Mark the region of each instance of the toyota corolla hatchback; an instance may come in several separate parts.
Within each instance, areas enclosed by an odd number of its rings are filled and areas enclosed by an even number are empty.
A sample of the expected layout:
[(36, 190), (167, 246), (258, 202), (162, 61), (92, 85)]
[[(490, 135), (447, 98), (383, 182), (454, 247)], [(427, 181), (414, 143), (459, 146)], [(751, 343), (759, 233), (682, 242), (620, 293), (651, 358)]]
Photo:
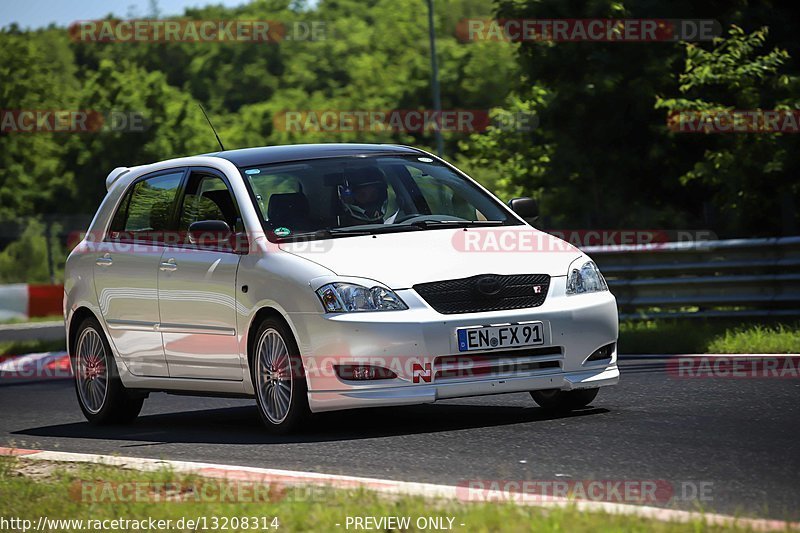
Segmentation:
[(85, 237), (66, 260), (65, 311), (68, 344), (80, 408), (91, 423), (121, 423), (135, 419), (150, 391), (254, 398), (265, 425), (280, 433), (297, 428), (310, 413), (353, 408), (421, 404), (442, 399), (526, 391), (543, 408), (567, 410), (589, 405), (601, 387), (617, 383), (616, 344), (618, 329), (616, 303), (596, 265), (583, 252), (525, 223), (537, 211), (533, 199), (516, 198), (507, 206), (462, 172), (432, 154), (413, 148), (393, 145), (319, 144), (233, 150), (113, 170), (106, 181), (108, 191)]

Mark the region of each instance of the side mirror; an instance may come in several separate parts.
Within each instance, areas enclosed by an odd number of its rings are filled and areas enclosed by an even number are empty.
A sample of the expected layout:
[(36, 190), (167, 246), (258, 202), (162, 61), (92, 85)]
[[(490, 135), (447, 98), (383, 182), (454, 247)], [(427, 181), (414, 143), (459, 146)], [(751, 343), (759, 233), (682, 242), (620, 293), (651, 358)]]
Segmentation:
[(188, 240), (190, 244), (205, 248), (213, 248), (230, 249), (232, 233), (230, 228), (226, 222), (219, 220), (207, 220), (205, 221), (198, 221), (191, 224), (188, 231)]
[(519, 216), (524, 219), (536, 219), (539, 215), (538, 203), (533, 199), (528, 197), (519, 197), (511, 199), (508, 203), (508, 206)]

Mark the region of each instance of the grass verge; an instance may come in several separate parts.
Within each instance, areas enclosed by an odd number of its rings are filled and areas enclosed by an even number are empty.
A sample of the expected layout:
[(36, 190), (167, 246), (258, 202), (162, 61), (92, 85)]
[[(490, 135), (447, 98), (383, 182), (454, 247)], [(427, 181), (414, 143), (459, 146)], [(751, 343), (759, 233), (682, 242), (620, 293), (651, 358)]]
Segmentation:
[[(32, 353), (55, 351), (66, 351), (65, 340), (30, 340), (28, 341), (4, 341), (0, 342), (0, 356), (9, 355), (20, 355)], [(23, 320), (19, 319), (15, 319), (0, 321), (0, 325), (5, 324), (52, 322), (63, 321), (63, 316), (59, 315), (39, 317), (33, 317)]]
[(0, 342), (0, 356), (11, 355), (22, 355), (31, 353), (35, 353), (55, 351), (66, 351), (65, 340), (51, 340), (49, 341), (12, 341)]
[(729, 330), (711, 340), (708, 345), (708, 352), (713, 353), (758, 353), (793, 354), (800, 353), (800, 327), (780, 324), (776, 326), (767, 326), (757, 325)]
[(720, 320), (660, 320), (624, 321), (620, 323), (619, 349), (621, 354), (640, 354), (657, 353), (664, 354), (687, 353), (800, 353), (800, 322), (792, 323), (776, 323), (750, 324)]
[(31, 317), (23, 319), (16, 318), (4, 320), (0, 320), (0, 325), (5, 324), (30, 323), (49, 322), (53, 322), (64, 321), (64, 317), (61, 315), (48, 315), (50, 316), (36, 317)]
[[(253, 504), (253, 494), (247, 501), (197, 501), (198, 494), (217, 494), (206, 489), (204, 484), (221, 482), (165, 470), (149, 473), (91, 464), (57, 464), (0, 456), (0, 497), (3, 517), (17, 517), (38, 523), (39, 518), (83, 520), (84, 527), (89, 520), (132, 519), (172, 520), (174, 531), (179, 520), (206, 518), (209, 530), (213, 520), (226, 523), (229, 531), (272, 530), (274, 517), (282, 531), (325, 531), (346, 530), (347, 517), (411, 517), (409, 531), (418, 531), (416, 519), (431, 517), (453, 518), (453, 531), (512, 531), (592, 532), (603, 531), (661, 532), (746, 531), (738, 528), (706, 525), (699, 521), (692, 523), (670, 523), (628, 516), (583, 512), (574, 508), (548, 509), (504, 503), (468, 503), (445, 500), (429, 500), (419, 497), (388, 497), (362, 489), (347, 490), (269, 487), (266, 497)], [(152, 502), (153, 498), (164, 493), (141, 491), (141, 487), (173, 487), (172, 501)], [(243, 524), (242, 517), (256, 518), (257, 527)], [(74, 522), (71, 527), (60, 527), (59, 531), (79, 530)], [(136, 486), (136, 491), (121, 489)]]

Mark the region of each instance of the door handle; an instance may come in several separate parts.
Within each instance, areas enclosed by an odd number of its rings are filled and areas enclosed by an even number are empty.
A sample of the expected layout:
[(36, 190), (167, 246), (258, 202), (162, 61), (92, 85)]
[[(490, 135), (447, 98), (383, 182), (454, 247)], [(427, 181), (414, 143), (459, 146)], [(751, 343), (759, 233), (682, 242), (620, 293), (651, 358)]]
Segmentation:
[(161, 271), (169, 272), (173, 272), (177, 270), (177, 265), (174, 258), (170, 258), (169, 260), (161, 262), (159, 267)]
[(111, 266), (113, 263), (110, 253), (106, 253), (101, 257), (96, 259), (96, 265), (101, 266)]

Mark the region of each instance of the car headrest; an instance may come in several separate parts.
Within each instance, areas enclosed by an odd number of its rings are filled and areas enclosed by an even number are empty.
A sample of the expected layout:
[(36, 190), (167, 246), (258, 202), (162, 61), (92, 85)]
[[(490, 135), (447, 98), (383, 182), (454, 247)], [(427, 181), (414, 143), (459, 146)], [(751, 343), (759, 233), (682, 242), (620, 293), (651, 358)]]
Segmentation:
[(271, 194), (267, 210), (267, 216), (270, 222), (274, 225), (283, 225), (291, 227), (297, 227), (302, 225), (306, 221), (309, 214), (309, 203), (307, 197), (302, 192)]
[(207, 191), (203, 193), (203, 197), (208, 199), (216, 205), (222, 214), (226, 222), (232, 227), (233, 227), (236, 221), (236, 208), (230, 193), (226, 190), (216, 190), (212, 191)]

